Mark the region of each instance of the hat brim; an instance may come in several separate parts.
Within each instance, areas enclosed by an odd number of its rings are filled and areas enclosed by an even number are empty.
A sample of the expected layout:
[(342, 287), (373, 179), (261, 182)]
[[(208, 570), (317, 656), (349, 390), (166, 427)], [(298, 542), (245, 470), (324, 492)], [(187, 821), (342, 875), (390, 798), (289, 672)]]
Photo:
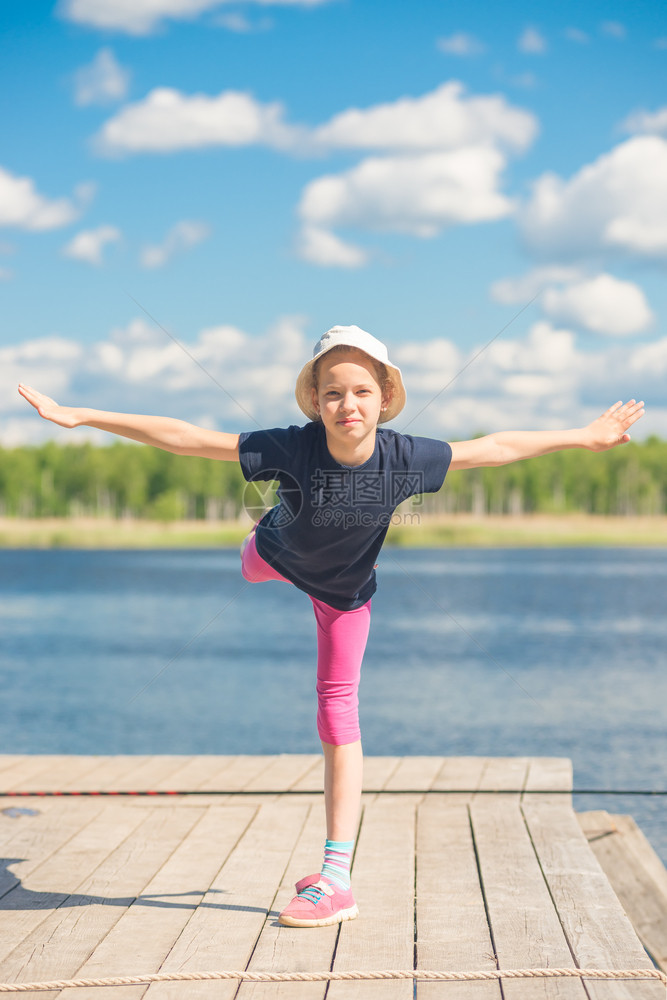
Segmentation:
[[(406, 394), (400, 369), (390, 363), (374, 358), (361, 348), (353, 348), (359, 350), (372, 360), (383, 365), (387, 371), (392, 387), (391, 399), (385, 410), (380, 413), (378, 423), (384, 423), (390, 421), (400, 413), (405, 406)], [(300, 408), (310, 420), (319, 420), (319, 414), (312, 402), (313, 370), (314, 363), (322, 358), (336, 345), (332, 345), (328, 350), (323, 351), (304, 365), (296, 380), (295, 397)]]

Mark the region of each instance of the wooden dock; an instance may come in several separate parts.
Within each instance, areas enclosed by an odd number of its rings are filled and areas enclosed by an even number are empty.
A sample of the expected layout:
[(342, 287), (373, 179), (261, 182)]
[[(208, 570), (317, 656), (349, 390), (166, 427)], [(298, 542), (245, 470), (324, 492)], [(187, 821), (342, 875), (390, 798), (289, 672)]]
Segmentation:
[[(588, 842), (571, 805), (572, 770), (569, 760), (549, 758), (366, 758), (362, 817), (353, 867), (353, 883), (361, 917), (343, 925), (314, 929), (280, 927), (276, 916), (293, 894), (293, 882), (320, 865), (324, 834), (321, 756), (283, 756), (111, 757), (0, 756), (0, 983), (177, 971), (250, 970), (258, 971), (459, 970), (554, 968), (647, 969), (653, 966)], [(422, 983), (407, 981), (255, 984), (232, 982), (183, 982), (22, 994), (82, 1000), (176, 998), (334, 1000), (377, 998), (433, 1000), (571, 1000), (665, 1000), (666, 986), (650, 980), (504, 979), (497, 981)], [(38, 795), (46, 793), (179, 792), (173, 795)]]

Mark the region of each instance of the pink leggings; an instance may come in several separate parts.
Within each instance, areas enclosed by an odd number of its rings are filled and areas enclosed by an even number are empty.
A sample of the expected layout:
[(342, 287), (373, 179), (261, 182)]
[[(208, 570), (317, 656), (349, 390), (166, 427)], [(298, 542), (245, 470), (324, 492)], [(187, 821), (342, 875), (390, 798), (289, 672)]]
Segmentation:
[[(317, 725), (319, 736), (323, 742), (336, 745), (348, 744), (360, 739), (358, 711), (358, 690), (361, 665), (369, 630), (371, 601), (353, 611), (340, 611), (310, 596), (316, 617), (318, 645), (317, 690), (318, 702)], [(242, 553), (242, 575), (251, 583), (273, 580), (290, 582), (267, 563), (257, 552), (254, 531), (246, 539)]]

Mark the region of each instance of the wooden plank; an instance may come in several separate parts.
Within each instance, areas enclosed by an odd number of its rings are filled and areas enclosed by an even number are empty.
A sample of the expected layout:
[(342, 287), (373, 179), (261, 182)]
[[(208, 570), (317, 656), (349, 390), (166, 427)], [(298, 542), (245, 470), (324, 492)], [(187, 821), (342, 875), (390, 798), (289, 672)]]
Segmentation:
[(202, 784), (215, 778), (231, 765), (234, 759), (233, 755), (198, 755), (185, 760), (182, 766), (166, 779), (161, 779), (156, 786), (159, 790), (170, 790), (175, 789), (181, 791), (199, 790)]
[[(430, 797), (418, 808), (416, 881), (417, 903), (417, 968), (431, 970), (474, 971), (497, 968), (479, 878), (468, 809), (465, 805), (448, 803), (439, 798)], [(465, 983), (418, 983), (417, 1000), (501, 1000), (500, 983), (476, 981)]]
[(82, 778), (96, 768), (99, 762), (99, 757), (85, 755), (73, 756), (43, 758), (47, 764), (46, 768), (25, 779), (21, 786), (21, 791), (58, 791), (62, 789), (64, 783), (69, 782), (76, 783), (77, 779)]
[(307, 772), (305, 772), (299, 781), (294, 784), (292, 790), (298, 792), (310, 791), (315, 792), (322, 792), (324, 785), (324, 758), (320, 754), (317, 759)]
[(9, 754), (0, 754), (0, 780), (1, 782), (3, 773), (8, 771), (11, 767), (15, 766), (18, 760), (22, 759), (23, 755)]
[[(0, 956), (8, 954), (6, 972), (48, 970), (50, 958), (69, 968), (83, 955), (76, 972), (101, 976), (126, 971), (128, 955), (134, 962), (131, 972), (172, 967), (202, 969), (239, 967), (318, 970), (329, 967), (335, 950), (336, 968), (413, 967), (414, 823), (418, 802), (417, 905), (417, 960), (422, 967), (454, 967), (465, 960), (468, 968), (493, 967), (492, 947), (497, 947), (501, 968), (548, 965), (651, 966), (636, 938), (616, 920), (621, 908), (591, 852), (564, 795), (572, 787), (568, 761), (548, 758), (386, 758), (367, 758), (365, 788), (415, 788), (416, 794), (380, 794), (372, 805), (365, 794), (364, 819), (355, 860), (354, 885), (362, 916), (346, 925), (312, 931), (278, 927), (277, 914), (293, 894), (293, 881), (319, 866), (325, 831), (319, 781), (314, 809), (310, 797), (282, 795), (274, 805), (262, 797), (130, 799), (107, 804), (98, 799), (4, 799), (10, 804), (35, 804), (44, 814), (16, 822), (0, 814), (0, 840), (6, 856), (27, 858), (5, 873), (5, 898), (14, 908), (0, 910)], [(217, 790), (223, 786), (257, 790), (303, 788), (322, 775), (322, 756), (97, 758), (27, 757), (16, 755), (2, 772), (22, 780), (71, 781), (72, 788), (124, 775), (130, 789), (143, 774), (144, 787), (172, 789), (178, 779)], [(623, 983), (504, 980), (506, 1000), (518, 997), (664, 998), (664, 986), (650, 982)], [(239, 1000), (261, 1000), (261, 995), (319, 1000), (376, 994), (408, 998), (412, 983), (393, 983), (242, 985)], [(237, 984), (181, 984), (130, 989), (133, 998), (162, 992), (165, 997), (235, 996)], [(500, 996), (497, 983), (418, 984), (418, 997), (469, 997)], [(474, 835), (457, 799), (463, 789), (522, 788), (522, 808), (506, 795), (479, 794), (470, 806)], [(626, 863), (645, 856), (641, 833), (630, 820), (621, 819)], [(554, 787), (555, 797), (531, 794), (531, 789)], [(239, 811), (256, 817), (244, 833)], [(61, 905), (68, 895), (83, 898), (79, 907)], [(430, 783), (440, 790), (425, 797), (418, 793)], [(215, 811), (219, 814), (220, 838), (216, 836), (218, 820), (201, 825)], [(124, 908), (137, 891), (147, 898)], [(484, 900), (477, 872), (478, 858), (486, 895)], [(491, 919), (491, 939), (484, 915), (484, 901)], [(232, 812), (239, 828), (224, 826)], [(85, 1000), (80, 990), (66, 1000)]]
[(22, 790), (29, 781), (33, 788), (39, 784), (38, 776), (52, 769), (59, 762), (67, 763), (72, 758), (64, 755), (22, 755), (17, 757), (15, 763), (0, 775), (0, 791), (9, 791)]
[[(124, 841), (146, 817), (148, 810), (128, 809), (115, 802), (99, 810), (88, 823), (49, 857), (33, 868), (29, 876), (24, 876), (21, 867), (16, 870), (22, 880), (3, 899), (3, 905), (0, 911), (0, 975), (7, 979), (5, 963), (15, 948), (45, 920), (59, 906), (81, 886), (116, 846)], [(98, 802), (84, 803), (80, 806), (98, 808)]]
[[(313, 931), (282, 926), (275, 920), (269, 920), (265, 924), (248, 968), (253, 971), (323, 971), (330, 969), (339, 931), (338, 926), (322, 927)], [(321, 863), (326, 830), (324, 805), (321, 801), (311, 809), (285, 873), (274, 907), (275, 912), (280, 912), (295, 895), (294, 883), (303, 876), (317, 871)], [(323, 1000), (326, 992), (326, 983), (281, 983), (277, 984), (241, 984), (237, 1000)]]
[(62, 780), (60, 786), (62, 790), (95, 791), (104, 791), (115, 790), (120, 779), (136, 768), (140, 764), (152, 759), (147, 755), (139, 756), (133, 755), (119, 755), (98, 758), (94, 768), (82, 775), (73, 775)]
[[(529, 759), (524, 757), (494, 757), (486, 760), (481, 778), (478, 785), (478, 790), (486, 795), (490, 792), (503, 792), (503, 800), (514, 801), (518, 803), (527, 777), (529, 765)], [(474, 800), (484, 796), (475, 796)]]
[[(390, 757), (364, 756), (363, 789), (381, 790), (391, 778), (393, 773), (402, 761), (402, 758)], [(320, 755), (305, 774), (292, 786), (291, 791), (300, 792), (311, 791), (315, 793), (322, 793), (324, 785), (324, 758)]]
[(210, 790), (219, 790), (240, 791), (245, 789), (247, 785), (270, 767), (277, 755), (237, 755), (221, 771), (202, 783), (199, 790), (203, 791)]
[[(667, 871), (648, 841), (631, 817), (596, 813), (576, 817), (586, 833), (589, 844), (628, 916), (640, 940), (657, 966), (667, 972)], [(606, 817), (608, 829), (600, 835), (600, 816)], [(589, 829), (594, 832), (592, 837), (588, 835)]]
[[(571, 759), (563, 758), (531, 758), (523, 798), (523, 802), (549, 802), (562, 803), (571, 806), (572, 800), (571, 792), (573, 785), (573, 771)], [(542, 794), (548, 788), (554, 791), (554, 795)], [(530, 794), (539, 789), (541, 794)]]
[(392, 775), (399, 765), (402, 759), (399, 757), (377, 756), (364, 756), (363, 790), (382, 790), (390, 779)]
[[(194, 913), (163, 963), (161, 971), (174, 971), (246, 968), (267, 918), (274, 920), (278, 914), (272, 907), (295, 843), (305, 822), (309, 807), (283, 799), (277, 803), (269, 803), (262, 806), (214, 880), (202, 903)], [(201, 997), (205, 1000), (211, 996), (211, 983), (188, 983), (186, 994), (182, 983), (151, 984), (146, 994), (151, 1000), (155, 998), (181, 1000), (184, 995), (190, 1000)], [(235, 995), (239, 983), (229, 981), (215, 984), (215, 1000), (227, 1000)]]
[(658, 855), (631, 815), (612, 815), (611, 819), (616, 831), (621, 837), (626, 850), (632, 853), (646, 871), (657, 891), (667, 898), (667, 869)]
[[(414, 898), (415, 812), (419, 796), (383, 794), (377, 802), (365, 806), (354, 861), (354, 892), (361, 914), (356, 920), (342, 924), (335, 956), (334, 970), (341, 971), (360, 969), (410, 969), (414, 967)], [(357, 982), (331, 982), (326, 1000), (357, 1000), (362, 989), (376, 997), (406, 1000), (413, 997), (413, 982), (396, 980), (376, 982), (362, 986)]]
[[(487, 795), (475, 800), (470, 807), (474, 838), (494, 944), (500, 968), (572, 967), (573, 958), (541, 871), (519, 807), (515, 802)], [(516, 998), (584, 998), (586, 994), (583, 985), (576, 980), (502, 980), (503, 995), (508, 1000)]]
[(279, 792), (287, 791), (298, 782), (304, 775), (310, 771), (317, 761), (321, 759), (321, 754), (282, 754), (272, 760), (271, 764), (258, 775), (248, 782), (245, 787), (245, 791), (262, 790), (269, 790)]
[(607, 811), (601, 810), (593, 810), (575, 814), (580, 825), (587, 839), (590, 843), (600, 838), (616, 832), (616, 826), (611, 816)]
[(397, 768), (385, 783), (384, 790), (388, 792), (401, 790), (420, 791), (425, 791), (429, 789), (442, 767), (445, 758), (434, 756), (416, 756), (402, 758)]
[(224, 784), (224, 775), (237, 759), (235, 755), (197, 755), (187, 762), (171, 776), (175, 787), (184, 790), (190, 790), (202, 791), (207, 790), (216, 791), (222, 788)]
[(0, 796), (0, 829), (10, 830), (16, 827), (17, 822), (32, 821), (35, 817), (17, 815), (13, 815), (14, 810), (30, 810), (37, 815), (46, 814), (56, 806), (60, 801), (57, 797), (29, 796)]
[[(45, 800), (50, 808), (32, 817), (26, 817), (19, 820), (6, 819), (0, 828), (0, 847), (3, 857), (0, 872), (0, 899), (17, 886), (43, 864), (71, 838), (96, 817), (103, 809), (103, 802), (77, 803), (74, 809), (69, 801), (61, 799)], [(0, 927), (3, 917), (0, 913)], [(42, 800), (37, 805), (42, 806)], [(5, 909), (1, 903), (0, 909)]]
[(169, 809), (151, 809), (137, 828), (110, 852), (101, 864), (36, 928), (22, 940), (3, 964), (5, 976), (14, 981), (67, 978), (72, 977), (146, 885), (195, 823), (198, 815), (191, 809), (173, 807)]
[[(523, 810), (533, 843), (572, 952), (579, 967), (640, 969), (651, 967), (651, 963), (598, 862), (590, 848), (573, 812), (566, 804), (524, 804)], [(589, 982), (587, 986), (590, 997), (605, 1000), (621, 998), (664, 999), (665, 989), (659, 982)]]
[(172, 775), (177, 772), (189, 758), (179, 755), (155, 755), (144, 760), (138, 759), (136, 766), (118, 779), (116, 790), (123, 791), (148, 791), (155, 790), (159, 784), (165, 780), (170, 783)]
[[(76, 977), (104, 977), (154, 971), (158, 970), (202, 900), (212, 881), (254, 817), (257, 809), (244, 803), (231, 807), (214, 807), (206, 809), (135, 901), (124, 913), (86, 961), (77, 970)], [(117, 989), (109, 987), (61, 991), (58, 1000), (112, 1000), (119, 995)], [(123, 988), (122, 1000), (139, 1000), (148, 988), (144, 986)], [(218, 893), (218, 902), (210, 902), (209, 906), (216, 907), (225, 897)], [(187, 995), (188, 984), (182, 984), (182, 995)]]
[(478, 788), (481, 781), (487, 758), (479, 757), (451, 757), (445, 758), (442, 768), (432, 783), (430, 790), (450, 793), (448, 797), (452, 803), (462, 804), (472, 800), (472, 796), (469, 792)]

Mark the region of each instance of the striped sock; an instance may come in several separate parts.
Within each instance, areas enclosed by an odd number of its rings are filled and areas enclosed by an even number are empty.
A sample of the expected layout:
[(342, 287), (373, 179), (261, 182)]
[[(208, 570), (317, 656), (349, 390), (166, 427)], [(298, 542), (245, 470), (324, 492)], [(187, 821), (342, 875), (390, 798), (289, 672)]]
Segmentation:
[(350, 889), (350, 868), (355, 841), (340, 842), (327, 839), (325, 843), (324, 859), (322, 867), (321, 874), (327, 877), (338, 887), (344, 889)]

